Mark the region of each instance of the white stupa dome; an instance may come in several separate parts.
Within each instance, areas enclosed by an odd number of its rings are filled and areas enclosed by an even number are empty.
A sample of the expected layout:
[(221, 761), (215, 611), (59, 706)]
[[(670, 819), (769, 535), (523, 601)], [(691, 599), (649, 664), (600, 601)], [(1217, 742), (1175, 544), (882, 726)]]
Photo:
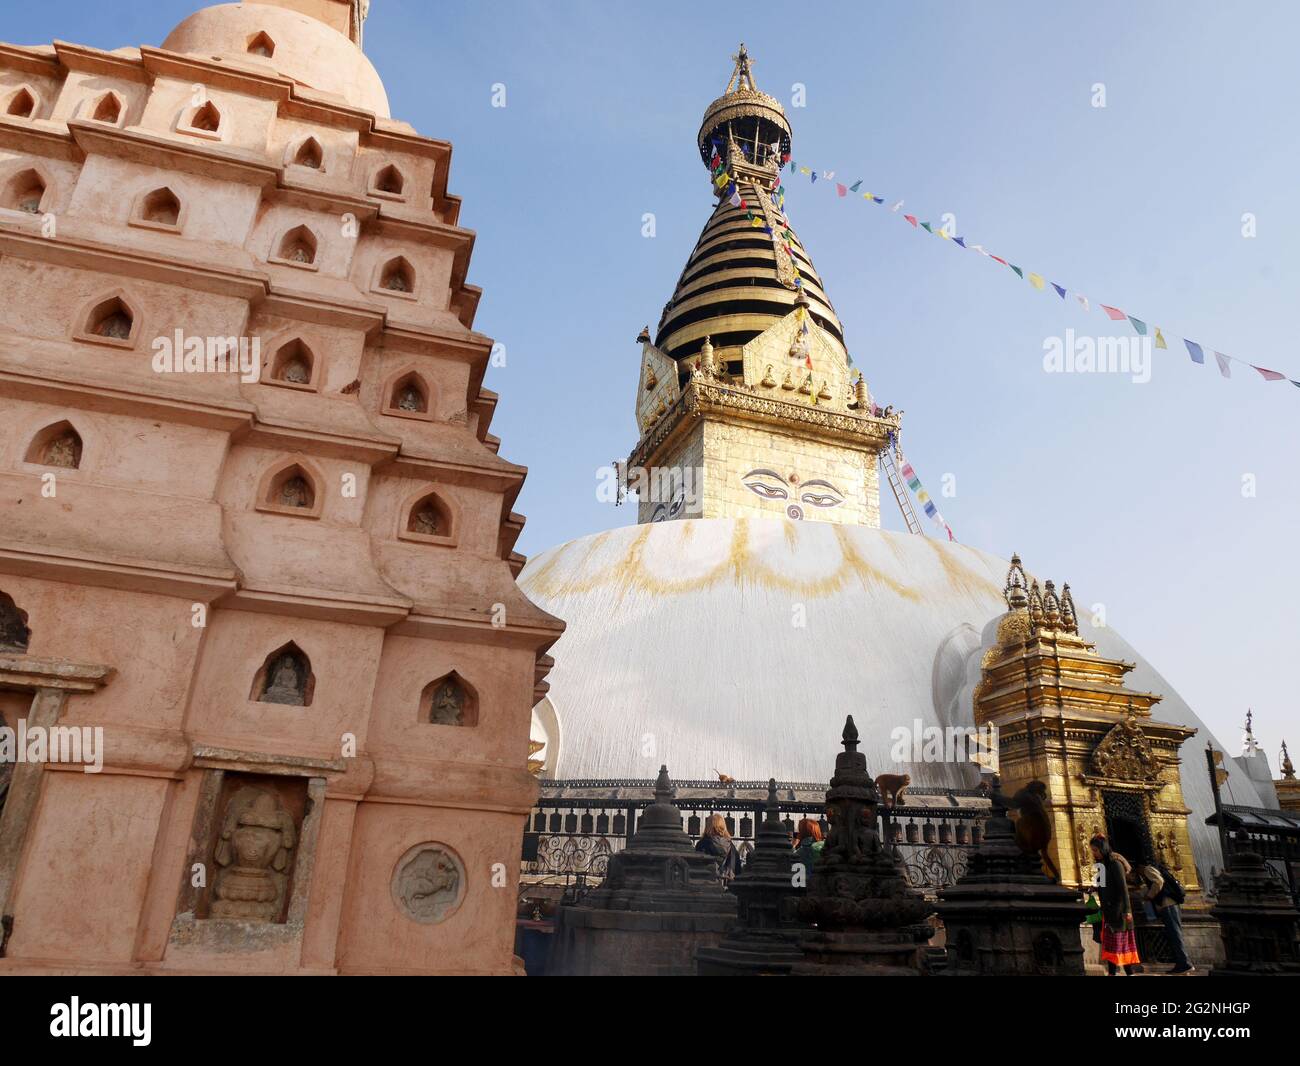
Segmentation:
[[(971, 787), (978, 771), (969, 763), (898, 764), (891, 756), (894, 728), (973, 726), (971, 693), (984, 647), (994, 642), (992, 622), (1007, 610), (1002, 593), (1009, 562), (961, 545), (861, 526), (771, 519), (689, 519), (619, 528), (562, 544), (531, 559), (519, 580), (530, 600), (566, 622), (566, 632), (552, 649), (551, 689), (538, 715), (549, 739), (546, 777), (565, 779), (648, 779), (665, 763), (676, 780), (713, 778), (717, 770), (739, 780), (827, 781), (846, 714), (853, 713), (871, 772), (906, 771), (921, 785)], [(1182, 781), (1194, 850), (1203, 870), (1219, 864), (1217, 834), (1203, 823), (1214, 808), (1203, 753), (1210, 731), (1166, 681), (1112, 628), (1093, 628), (1084, 617), (1079, 632), (1103, 654), (1136, 663), (1127, 685), (1164, 696), (1153, 717), (1199, 730), (1182, 748)], [(1234, 804), (1258, 805), (1255, 786), (1240, 772), (1228, 782)]]

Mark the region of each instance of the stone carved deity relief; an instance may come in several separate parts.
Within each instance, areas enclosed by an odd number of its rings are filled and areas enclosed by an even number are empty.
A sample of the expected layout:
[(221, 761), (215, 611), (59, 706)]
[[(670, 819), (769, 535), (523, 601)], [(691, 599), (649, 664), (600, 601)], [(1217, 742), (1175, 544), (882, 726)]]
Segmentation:
[(391, 884), (392, 895), (401, 910), (411, 919), (422, 924), (435, 924), (446, 920), (459, 906), (465, 895), (465, 869), (458, 856), (448, 846), (435, 842), (418, 844), (406, 852), (395, 868)]
[(293, 817), (274, 792), (254, 786), (243, 786), (236, 791), (227, 805), (214, 855), (219, 871), (216, 877), (210, 913), (212, 917), (271, 922), (278, 920), (282, 914), (297, 835)]

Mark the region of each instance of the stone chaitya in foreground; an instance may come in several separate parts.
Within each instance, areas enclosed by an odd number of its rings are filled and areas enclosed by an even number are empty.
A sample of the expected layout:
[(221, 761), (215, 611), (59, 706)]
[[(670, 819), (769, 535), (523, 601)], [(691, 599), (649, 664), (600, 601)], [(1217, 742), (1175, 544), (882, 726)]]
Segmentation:
[(854, 975), (906, 976), (920, 974), (919, 948), (932, 936), (926, 920), (934, 910), (921, 894), (909, 886), (901, 863), (883, 842), (878, 827), (879, 793), (867, 770), (865, 755), (858, 752), (858, 733), (852, 717), (847, 716), (843, 732), (844, 753), (839, 754), (826, 798), (829, 833), (820, 858), (813, 870), (807, 895), (799, 901), (798, 919), (818, 926), (802, 939), (804, 960), (791, 968), (791, 976)]
[(681, 813), (673, 804), (674, 791), (664, 765), (655, 784), (655, 803), (644, 810), (629, 846), (610, 858), (606, 880), (579, 903), (560, 908), (551, 968), (558, 975), (694, 975), (696, 947), (716, 943), (734, 922), (737, 914), (737, 899), (726, 891), (716, 859), (696, 850), (690, 837), (683, 831)]
[(948, 972), (957, 975), (1022, 975), (1081, 976), (1084, 972), (1080, 927), (1085, 913), (1079, 891), (1059, 884), (1043, 872), (1040, 855), (1023, 851), (1016, 841), (1014, 826), (1007, 813), (1010, 800), (1002, 794), (999, 779), (995, 776), (990, 794), (991, 810), (980, 846), (971, 853), (968, 872), (956, 884), (940, 891), (938, 908), (945, 926)]

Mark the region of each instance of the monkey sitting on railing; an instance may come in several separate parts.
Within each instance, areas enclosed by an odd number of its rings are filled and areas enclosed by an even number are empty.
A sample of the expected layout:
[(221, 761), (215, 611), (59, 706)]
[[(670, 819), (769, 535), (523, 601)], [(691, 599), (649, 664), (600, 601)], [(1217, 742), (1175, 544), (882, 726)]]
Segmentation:
[(875, 778), (875, 784), (884, 806), (889, 807), (894, 807), (901, 801), (903, 792), (911, 782), (910, 774), (893, 774), (883, 773)]
[(1060, 873), (1049, 853), (1049, 847), (1052, 837), (1052, 826), (1046, 812), (1047, 788), (1043, 781), (1035, 779), (1016, 792), (1009, 805), (1017, 811), (1016, 826), (1016, 841), (1021, 850), (1028, 854), (1037, 853), (1050, 872), (1053, 880), (1060, 882)]

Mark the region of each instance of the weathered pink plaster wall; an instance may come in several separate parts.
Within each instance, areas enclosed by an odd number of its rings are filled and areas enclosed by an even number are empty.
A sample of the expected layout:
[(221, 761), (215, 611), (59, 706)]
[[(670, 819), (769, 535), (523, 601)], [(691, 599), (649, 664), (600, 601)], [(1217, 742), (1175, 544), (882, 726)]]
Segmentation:
[[(0, 908), (14, 921), (0, 972), (515, 972), (512, 943), (521, 831), (536, 790), (525, 764), (538, 661), (562, 628), (516, 588), (518, 519), (511, 510), (526, 471), (498, 456), (488, 428), (496, 398), (481, 386), (492, 342), (471, 328), (479, 294), (466, 280), (474, 234), (455, 225), (460, 201), (447, 190), (451, 148), (389, 118), (384, 86), (360, 49), (347, 0), (283, 0), (206, 7), (181, 23), (159, 48), (0, 47), (0, 422), (0, 587), (26, 615), (32, 638), (24, 654), (3, 653), (6, 725), (57, 678), (84, 674), (101, 680), (69, 688), (58, 722), (104, 729), (104, 771), (46, 766), (36, 777), (29, 816), (7, 801), (0, 833), (22, 843), (11, 869), (0, 846)], [(214, 924), (183, 909), (196, 853), (222, 775), (279, 775), (318, 790), (298, 831), (302, 903), (277, 927)], [(417, 922), (393, 899), (393, 873), (409, 848), (438, 844), (464, 862), (464, 900), (443, 921)], [(252, 381), (233, 373), (158, 373), (154, 342), (184, 336), (258, 340), (264, 362)], [(309, 658), (313, 682), (309, 707), (260, 702), (253, 683), (272, 652), (291, 641)], [(477, 699), (476, 725), (431, 724), (421, 694), (453, 672)], [(81, 438), (78, 466), (46, 466), (41, 436), (65, 421)], [(451, 521), (445, 535), (421, 538), (408, 531), (413, 507), (433, 492)], [(92, 307), (119, 298), (132, 318), (128, 339), (93, 336)], [(310, 479), (314, 505), (287, 509), (271, 489), (290, 465)], [(276, 380), (273, 357), (289, 341), (310, 349), (308, 381)], [(284, 234), (302, 225), (316, 238), (309, 265), (276, 262)], [(423, 413), (396, 409), (396, 385), (415, 373), (429, 401)], [(382, 267), (399, 256), (411, 267), (413, 292), (378, 288)], [(146, 198), (164, 188), (180, 201), (175, 224), (145, 217)], [(7, 116), (4, 105), (25, 86), (38, 98), (33, 116)], [(29, 171), (46, 186), (36, 214), (19, 208)], [(206, 100), (221, 113), (212, 133), (188, 125)], [(402, 173), (400, 194), (376, 189), (375, 174), (392, 165)], [(320, 169), (294, 162), (307, 137), (321, 145)], [(249, 41), (264, 31), (275, 43), (270, 58), (249, 53)], [(111, 122), (94, 117), (109, 92), (119, 107)]]

